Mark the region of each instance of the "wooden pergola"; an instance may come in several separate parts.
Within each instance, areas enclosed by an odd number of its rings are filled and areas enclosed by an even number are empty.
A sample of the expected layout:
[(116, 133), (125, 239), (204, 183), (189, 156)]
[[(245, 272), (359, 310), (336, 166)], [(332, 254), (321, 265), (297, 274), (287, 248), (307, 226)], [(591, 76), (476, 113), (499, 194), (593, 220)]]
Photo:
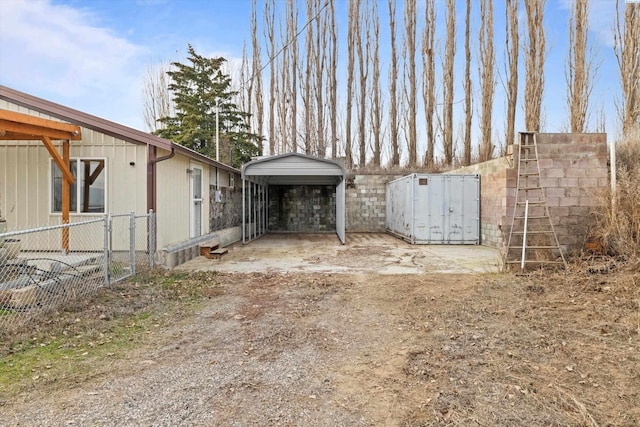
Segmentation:
[[(70, 168), (70, 141), (82, 139), (81, 130), (79, 126), (55, 121), (7, 110), (0, 109), (0, 141), (33, 140), (40, 140), (43, 144), (63, 174), (62, 189), (62, 224), (69, 224), (70, 196), (70, 186), (74, 181)], [(64, 228), (62, 232), (62, 248), (65, 252), (69, 252), (69, 228)], [(62, 156), (58, 151), (52, 141), (62, 141)]]

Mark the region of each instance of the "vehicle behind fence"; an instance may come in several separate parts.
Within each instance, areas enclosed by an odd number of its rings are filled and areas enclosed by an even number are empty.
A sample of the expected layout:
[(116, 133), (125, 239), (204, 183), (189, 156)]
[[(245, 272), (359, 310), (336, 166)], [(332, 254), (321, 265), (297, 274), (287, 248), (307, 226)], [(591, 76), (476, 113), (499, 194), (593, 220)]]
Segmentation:
[(100, 218), (66, 224), (0, 233), (0, 331), (23, 323), (72, 300), (87, 296), (99, 289), (127, 278), (139, 271), (154, 267), (155, 239), (155, 216), (152, 211), (147, 214), (108, 214)]

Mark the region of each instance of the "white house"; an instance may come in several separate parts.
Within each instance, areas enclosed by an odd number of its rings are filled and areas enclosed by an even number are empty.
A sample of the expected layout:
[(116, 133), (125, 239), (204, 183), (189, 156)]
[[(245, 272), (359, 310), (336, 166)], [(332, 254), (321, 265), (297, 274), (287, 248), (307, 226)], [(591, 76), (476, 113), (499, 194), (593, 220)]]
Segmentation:
[[(55, 225), (67, 220), (73, 222), (110, 213), (127, 213), (131, 211), (141, 214), (153, 210), (156, 214), (156, 236), (157, 258), (168, 267), (197, 255), (199, 243), (216, 239), (223, 245), (241, 239), (241, 224), (214, 233), (210, 228), (210, 210), (213, 203), (224, 203), (214, 197), (215, 188), (240, 186), (240, 171), (165, 139), (14, 90), (0, 85), (0, 218), (4, 217), (10, 229)], [(65, 182), (72, 183), (66, 193)]]

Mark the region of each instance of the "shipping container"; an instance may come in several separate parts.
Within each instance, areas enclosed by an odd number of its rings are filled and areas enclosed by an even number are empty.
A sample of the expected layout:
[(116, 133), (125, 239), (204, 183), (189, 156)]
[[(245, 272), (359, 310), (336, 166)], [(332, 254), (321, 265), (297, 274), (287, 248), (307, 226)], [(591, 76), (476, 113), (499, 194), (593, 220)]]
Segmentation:
[(480, 244), (480, 175), (419, 174), (415, 173), (387, 183), (386, 190), (386, 228), (388, 232), (413, 244)]

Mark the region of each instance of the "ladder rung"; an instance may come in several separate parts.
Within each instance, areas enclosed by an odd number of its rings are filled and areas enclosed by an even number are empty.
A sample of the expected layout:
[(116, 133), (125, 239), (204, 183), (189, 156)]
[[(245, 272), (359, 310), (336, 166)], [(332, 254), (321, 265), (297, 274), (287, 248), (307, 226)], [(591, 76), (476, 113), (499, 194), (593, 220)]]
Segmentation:
[(536, 161), (539, 159), (535, 158), (520, 158), (520, 161)]
[(523, 148), (529, 148), (534, 147), (537, 145), (535, 144), (524, 144), (522, 145), (519, 146)]
[[(527, 246), (526, 249), (560, 249), (556, 246)], [(510, 246), (509, 249), (517, 249), (522, 250), (522, 246)]]
[(539, 173), (537, 172), (523, 172), (518, 175), (526, 177), (530, 176), (539, 175)]
[[(565, 262), (561, 261), (556, 261), (536, 260), (524, 260), (525, 264), (537, 263), (550, 264), (565, 264)], [(520, 264), (523, 262), (521, 261), (517, 261), (513, 260), (515, 261), (508, 261), (505, 263), (510, 264)]]
[(542, 187), (522, 187), (517, 190), (522, 191), (537, 190), (541, 190), (544, 188)]
[[(545, 201), (529, 201), (528, 204), (531, 205), (544, 205), (545, 203)], [(523, 202), (519, 201), (515, 203), (519, 204), (517, 205), (525, 206), (526, 204), (526, 202)]]
[[(550, 230), (546, 231), (527, 231), (527, 234), (553, 234), (554, 232)], [(524, 235), (524, 232), (516, 231), (515, 231), (511, 233), (515, 235)]]
[[(550, 219), (550, 217), (548, 216), (530, 216), (526, 217), (530, 220), (533, 219)], [(520, 217), (516, 217), (513, 219), (525, 219), (525, 217), (523, 216), (518, 216)]]

